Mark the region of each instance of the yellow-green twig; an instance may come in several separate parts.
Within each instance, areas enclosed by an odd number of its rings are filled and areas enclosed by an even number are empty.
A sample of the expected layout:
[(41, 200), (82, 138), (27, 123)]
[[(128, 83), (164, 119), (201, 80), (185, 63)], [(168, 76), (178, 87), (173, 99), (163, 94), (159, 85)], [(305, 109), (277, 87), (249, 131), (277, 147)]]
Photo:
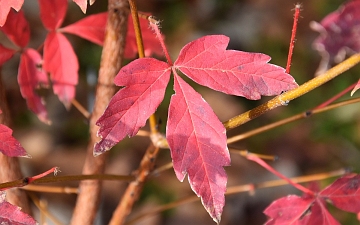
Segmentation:
[(285, 105), (292, 100), (301, 96), (318, 87), (322, 85), (328, 81), (343, 73), (360, 62), (360, 54), (356, 54), (334, 67), (330, 69), (326, 72), (320, 76), (316, 77), (300, 86), (292, 90), (286, 92), (255, 108), (233, 118), (223, 123), (227, 130), (232, 129), (241, 125), (261, 115), (270, 110), (282, 105)]

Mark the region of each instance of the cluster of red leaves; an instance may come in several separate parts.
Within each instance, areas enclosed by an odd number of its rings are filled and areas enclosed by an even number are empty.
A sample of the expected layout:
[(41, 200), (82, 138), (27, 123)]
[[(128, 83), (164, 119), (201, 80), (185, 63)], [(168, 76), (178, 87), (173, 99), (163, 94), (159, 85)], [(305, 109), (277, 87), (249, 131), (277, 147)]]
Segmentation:
[(351, 174), (338, 179), (327, 187), (321, 191), (310, 194), (306, 194), (302, 197), (292, 195), (281, 198), (273, 202), (264, 212), (269, 218), (266, 224), (269, 225), (280, 225), (284, 224), (291, 225), (341, 225), (329, 212), (326, 207), (326, 202), (327, 202), (342, 210), (354, 213), (360, 213), (360, 175)]
[(320, 33), (319, 37), (314, 41), (313, 46), (321, 55), (323, 59), (318, 72), (321, 73), (328, 69), (332, 62), (338, 63), (344, 60), (347, 54), (352, 54), (360, 51), (360, 0), (352, 0), (341, 6), (338, 10), (327, 15), (320, 23), (314, 22), (311, 23), (311, 28)]
[[(50, 73), (50, 79), (54, 92), (64, 104), (66, 107), (70, 107), (72, 99), (75, 97), (75, 87), (78, 81), (78, 61), (72, 46), (63, 33), (70, 33), (81, 37), (99, 45), (103, 45), (107, 16), (107, 12), (89, 16), (77, 22), (62, 28), (60, 27), (65, 17), (67, 9), (67, 0), (39, 0), (40, 10), (40, 16), (45, 28), (49, 31), (44, 43), (43, 58), (39, 52), (35, 49), (26, 47), (30, 39), (30, 32), (29, 25), (21, 10), (17, 13), (13, 10), (10, 11), (7, 21), (1, 29), (12, 42), (20, 48), (21, 58), (19, 67), (18, 80), (22, 96), (27, 100), (28, 108), (36, 114), (40, 120), (46, 123), (50, 122), (48, 118), (44, 102), (41, 97), (36, 94), (35, 90), (41, 86), (47, 88), (50, 84), (47, 74)], [(146, 53), (149, 55), (153, 53), (157, 54), (161, 54), (161, 49), (151, 30), (147, 28), (147, 21), (143, 19), (141, 23), (143, 30)], [(125, 50), (125, 57), (130, 58), (135, 57), (137, 52), (134, 35), (131, 16), (129, 18), (128, 24), (129, 28), (127, 39), (128, 44)], [(0, 44), (0, 65), (10, 59), (18, 50), (7, 48)]]
[[(337, 10), (327, 15), (320, 23), (312, 22), (311, 26), (314, 30), (319, 32), (320, 36), (313, 42), (314, 48), (322, 55), (322, 61), (317, 72), (319, 75), (330, 67), (331, 63), (335, 62), (338, 63), (344, 60), (347, 54), (360, 53), (360, 0), (353, 0), (344, 4)], [(353, 95), (360, 87), (360, 79), (350, 94)]]
[(127, 136), (134, 136), (163, 100), (164, 94), (172, 72), (174, 76), (174, 94), (171, 99), (169, 109), (166, 132), (166, 137), (170, 147), (172, 160), (177, 178), (182, 182), (187, 173), (190, 185), (196, 194), (200, 197), (205, 208), (216, 222), (219, 222), (223, 207), (225, 203), (224, 194), (226, 190), (227, 177), (223, 167), (230, 165), (230, 158), (227, 146), (225, 129), (211, 108), (201, 96), (179, 76), (177, 70), (181, 72), (194, 81), (209, 88), (229, 94), (245, 97), (249, 99), (259, 99), (261, 95), (276, 95), (298, 86), (292, 77), (282, 68), (268, 63), (270, 57), (260, 53), (250, 53), (226, 49), (229, 41), (228, 37), (221, 35), (212, 35), (203, 37), (191, 42), (183, 47), (175, 63), (166, 63), (153, 58), (142, 58), (133, 61), (121, 69), (114, 81), (116, 85), (124, 87), (113, 97), (104, 113), (96, 123), (100, 127), (98, 135), (103, 139), (95, 145), (94, 154), (97, 155), (109, 149)]
[[(0, 26), (3, 26), (5, 23), (7, 19), (7, 17), (11, 9), (12, 8), (18, 11), (20, 10), (24, 2), (24, 0), (0, 0)], [(81, 9), (84, 13), (86, 13), (88, 1), (90, 5), (94, 4), (95, 0), (73, 0)]]
[[(255, 100), (264, 95), (278, 95), (297, 86), (293, 78), (282, 68), (268, 63), (270, 57), (260, 53), (250, 53), (226, 49), (230, 38), (220, 35), (204, 36), (184, 46), (175, 62), (166, 63), (153, 58), (144, 58), (136, 60), (123, 67), (115, 79), (115, 84), (123, 87), (112, 99), (108, 107), (97, 123), (100, 127), (98, 134), (102, 139), (95, 145), (94, 154), (100, 154), (113, 146), (127, 136), (134, 136), (145, 123), (149, 116), (154, 113), (161, 102), (172, 73), (174, 77), (174, 93), (170, 102), (166, 134), (170, 149), (176, 175), (181, 182), (188, 173), (189, 182), (195, 193), (200, 197), (205, 208), (216, 222), (219, 222), (225, 202), (224, 195), (226, 189), (227, 177), (223, 167), (230, 165), (230, 158), (226, 143), (226, 131), (211, 108), (201, 96), (178, 75), (178, 70), (197, 83), (218, 91)], [(43, 58), (37, 50), (26, 47), (30, 39), (29, 25), (20, 9), (24, 0), (0, 0), (0, 26), (4, 25), (1, 29), (12, 42), (22, 50), (18, 78), (22, 96), (27, 100), (28, 107), (44, 122), (49, 122), (45, 106), (41, 98), (34, 92), (40, 85), (47, 86), (52, 84), (54, 92), (68, 108), (75, 95), (75, 89), (78, 79), (78, 62), (72, 46), (63, 33), (74, 34), (100, 45), (103, 43), (107, 17), (106, 13), (89, 16), (73, 24), (60, 28), (67, 11), (67, 0), (39, 0), (41, 20), (48, 31), (44, 44)], [(340, 178), (321, 192), (305, 195), (304, 197), (290, 196), (275, 201), (264, 211), (270, 218), (267, 224), (339, 224), (326, 210), (325, 201), (329, 201), (338, 208), (355, 213), (360, 212), (359, 197), (359, 175)], [(316, 43), (322, 46), (332, 58), (345, 47), (358, 51), (358, 42), (350, 42), (354, 33), (352, 29), (358, 25), (359, 0), (355, 0), (345, 5), (342, 11), (331, 14), (321, 22), (322, 26), (326, 33)], [(3, 192), (0, 201), (1, 214), (0, 221), (24, 224), (32, 224), (36, 222), (5, 201)], [(12, 131), (4, 125), (0, 125), (0, 140), (3, 144), (0, 151), (10, 156), (26, 156), (26, 153), (11, 135)], [(146, 53), (161, 53), (160, 44), (148, 29), (146, 21), (142, 21), (141, 25), (143, 33)], [(129, 24), (125, 57), (134, 57), (137, 52), (131, 18)], [(0, 65), (10, 59), (17, 51), (0, 45)], [(85, 13), (88, 0), (74, 0)], [(331, 39), (338, 34), (337, 42)], [(16, 216), (8, 217), (9, 213)], [(339, 34), (339, 29), (345, 33)]]

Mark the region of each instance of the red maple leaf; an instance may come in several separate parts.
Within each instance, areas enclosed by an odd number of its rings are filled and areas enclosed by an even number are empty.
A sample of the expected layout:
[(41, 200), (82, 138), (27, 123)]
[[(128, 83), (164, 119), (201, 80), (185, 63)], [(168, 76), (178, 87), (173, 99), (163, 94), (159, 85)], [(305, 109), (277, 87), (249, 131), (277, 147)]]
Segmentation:
[(12, 10), (11, 10), (8, 16), (8, 19), (4, 26), (0, 30), (5, 33), (5, 34), (12, 42), (18, 46), (23, 47), (25, 47), (28, 43), (30, 39), (30, 28), (28, 23), (24, 15), (23, 11), (16, 12)]
[(69, 108), (71, 104), (71, 100), (75, 97), (75, 86), (78, 81), (78, 71), (79, 67), (76, 55), (71, 45), (64, 35), (60, 33), (53, 31), (48, 34), (45, 41), (44, 46), (44, 59), (43, 66), (44, 70), (49, 72), (51, 81), (52, 81), (54, 93), (55, 93), (67, 108)]
[(101, 127), (99, 128), (98, 135), (103, 139), (95, 145), (94, 155), (98, 155), (108, 150), (128, 135), (133, 137), (138, 132), (139, 128), (145, 125), (146, 121), (155, 111), (163, 99), (166, 87), (170, 77), (170, 69), (167, 63), (151, 58), (143, 58), (141, 59), (137, 59), (121, 69), (114, 81), (117, 86), (126, 86), (115, 94), (104, 113), (98, 120), (96, 124)]
[[(44, 51), (44, 70), (50, 73), (50, 78), (53, 84), (54, 92), (64, 104), (67, 108), (70, 107), (71, 102), (75, 95), (75, 86), (78, 80), (78, 63), (77, 58), (68, 40), (59, 32), (65, 32), (74, 34), (97, 44), (102, 45), (105, 37), (105, 30), (107, 19), (107, 12), (89, 16), (73, 24), (67, 26), (63, 28), (59, 28), (61, 25), (65, 16), (67, 7), (67, 0), (56, 0), (52, 1), (44, 0), (39, 0), (40, 6), (41, 18), (44, 25), (50, 32), (45, 40)], [(157, 41), (153, 48), (152, 46), (155, 39), (148, 27), (148, 21), (143, 19), (142, 18), (141, 26), (144, 31), (144, 41), (147, 52), (157, 51), (160, 47)], [(125, 51), (125, 57), (128, 57), (127, 54), (135, 54), (136, 44), (134, 48), (132, 43), (135, 42), (135, 37), (130, 36), (135, 32), (130, 18), (129, 21), (131, 23), (127, 37), (127, 43)], [(84, 2), (77, 1), (77, 3), (83, 4)], [(152, 38), (147, 38), (151, 34)]]
[[(0, 124), (0, 152), (10, 157), (29, 157), (31, 156), (27, 154), (25, 150), (21, 145), (12, 135), (12, 130), (8, 127), (2, 124)], [(0, 111), (0, 115), (2, 113), (1, 109)]]
[(295, 88), (297, 85), (292, 77), (285, 74), (284, 68), (267, 63), (271, 58), (265, 54), (257, 53), (253, 53), (231, 50), (225, 50), (229, 42), (229, 37), (221, 35), (213, 35), (201, 38), (188, 44), (182, 49), (178, 58), (174, 64), (176, 68), (196, 82), (200, 84), (225, 93), (239, 96), (243, 96), (249, 99), (255, 100), (260, 99), (261, 95), (271, 96), (280, 94), (282, 91)]
[(225, 204), (225, 199), (224, 194), (226, 190), (227, 177), (223, 166), (230, 166), (230, 156), (227, 148), (226, 135), (226, 131), (224, 127), (210, 107), (199, 94), (177, 75), (174, 76), (174, 89), (176, 94), (172, 96), (170, 103), (166, 135), (171, 151), (171, 157), (173, 162), (173, 166), (177, 177), (182, 182), (188, 173), (188, 179), (193, 191), (200, 197), (205, 208), (214, 220), (218, 223), (220, 222), (222, 211)]
[(21, 211), (19, 207), (16, 206), (11, 204), (5, 200), (6, 195), (4, 191), (0, 191), (0, 223), (2, 224), (23, 225), (33, 225), (38, 224), (31, 216)]
[(37, 115), (39, 119), (45, 123), (50, 123), (47, 116), (47, 112), (42, 99), (34, 91), (41, 85), (49, 86), (47, 75), (41, 68), (42, 59), (40, 54), (36, 50), (32, 49), (25, 49), (21, 55), (20, 63), (19, 67), (18, 80), (19, 85), (22, 96), (26, 99), (29, 109), (33, 111)]
[(6, 22), (9, 11), (11, 11), (11, 8), (16, 9), (14, 10), (19, 11), (21, 8), (24, 2), (24, 0), (0, 0), (0, 26), (3, 26), (5, 23)]
[(82, 19), (75, 23), (69, 25), (58, 30), (60, 31), (76, 35), (90, 41), (99, 45), (103, 45), (105, 34), (105, 29), (108, 15), (107, 11), (103, 13), (95, 14), (88, 16), (83, 19)]
[(60, 27), (65, 17), (67, 9), (67, 0), (50, 0), (52, 1), (44, 0), (39, 0), (40, 10), (40, 17), (44, 25), (47, 29), (51, 31), (55, 30)]
[(323, 190), (312, 195), (307, 195), (302, 197), (291, 195), (274, 201), (270, 206), (266, 208), (264, 212), (269, 218), (266, 224), (269, 225), (293, 224), (302, 225), (339, 225), (340, 223), (333, 218), (326, 208), (326, 202), (329, 202), (336, 207), (349, 212), (358, 213), (360, 212), (360, 175), (349, 175), (338, 179)]
[(267, 63), (271, 57), (256, 53), (247, 53), (226, 49), (229, 38), (222, 35), (204, 36), (188, 44), (181, 51), (177, 61), (172, 66), (170, 58), (168, 64), (155, 59), (145, 58), (136, 60), (121, 69), (115, 79), (115, 84), (119, 86), (126, 86), (113, 97), (104, 113), (96, 123), (100, 128), (97, 135), (103, 139), (94, 146), (94, 155), (97, 155), (109, 149), (127, 135), (134, 136), (162, 101), (169, 78), (171, 69), (174, 75), (174, 89), (176, 94), (172, 96), (170, 104), (166, 136), (170, 147), (175, 173), (180, 181), (188, 174), (190, 184), (195, 193), (200, 197), (205, 208), (215, 221), (219, 223), (224, 203), (224, 194), (226, 189), (227, 177), (223, 168), (231, 163), (226, 143), (225, 129), (210, 107), (203, 98), (175, 73), (177, 68), (198, 83), (223, 92), (247, 97), (251, 99), (258, 99), (262, 95), (272, 95), (297, 87), (294, 79), (281, 68)]
[(317, 73), (321, 73), (328, 69), (332, 62), (340, 63), (344, 59), (347, 53), (352, 54), (356, 52), (360, 52), (360, 0), (352, 0), (341, 6), (338, 10), (327, 15), (320, 23), (312, 22), (311, 26), (314, 30), (319, 32), (320, 36), (313, 43), (314, 47), (321, 55), (323, 58)]

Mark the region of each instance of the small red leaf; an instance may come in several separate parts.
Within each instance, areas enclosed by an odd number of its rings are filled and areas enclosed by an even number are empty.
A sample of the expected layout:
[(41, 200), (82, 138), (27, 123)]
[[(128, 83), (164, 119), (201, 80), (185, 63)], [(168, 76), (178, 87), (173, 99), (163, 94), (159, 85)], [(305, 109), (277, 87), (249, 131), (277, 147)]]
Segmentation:
[(285, 69), (275, 65), (268, 64), (270, 57), (260, 53), (251, 53), (226, 49), (229, 42), (229, 38), (222, 35), (213, 35), (200, 38), (186, 45), (181, 51), (178, 58), (174, 64), (174, 66), (197, 83), (227, 94), (242, 96), (253, 100), (260, 99), (261, 95), (271, 96), (280, 94), (282, 91), (286, 91), (297, 87), (295, 80), (289, 74), (285, 73)]
[(53, 88), (54, 92), (64, 104), (69, 109), (72, 100), (75, 96), (75, 86), (78, 81), (78, 69), (79, 67), (76, 55), (70, 43), (63, 34), (54, 32), (50, 32), (46, 38), (44, 45), (44, 61), (43, 66), (44, 70), (50, 73), (50, 78), (53, 84)]
[(65, 17), (67, 9), (67, 0), (50, 0), (52, 1), (46, 0), (39, 0), (40, 10), (40, 16), (43, 23), (45, 27), (49, 30), (54, 30), (60, 27)]
[(16, 206), (11, 204), (5, 200), (6, 195), (5, 192), (1, 191), (0, 194), (0, 224), (19, 225), (33, 225), (38, 224), (31, 216), (21, 211), (19, 207)]
[(12, 135), (12, 130), (6, 126), (2, 124), (0, 124), (0, 152), (10, 157), (29, 157), (31, 156), (27, 154), (25, 150), (21, 145)]
[(87, 1), (89, 0), (73, 0), (73, 2), (75, 2), (80, 8), (85, 15), (87, 8)]
[(314, 200), (313, 198), (307, 198), (305, 199), (294, 195), (290, 195), (279, 199), (272, 202), (271, 205), (266, 208), (264, 212), (269, 218), (266, 225), (288, 225), (293, 224), (293, 225), (297, 224), (299, 225), (304, 223), (299, 222), (306, 214)]
[(360, 175), (354, 176), (346, 176), (338, 179), (318, 194), (323, 198), (330, 201), (334, 206), (345, 211), (356, 213), (360, 213)]
[(151, 58), (142, 58), (134, 61), (121, 69), (114, 81), (117, 86), (126, 86), (115, 94), (104, 113), (96, 123), (100, 128), (97, 135), (103, 139), (95, 144), (94, 155), (98, 155), (108, 150), (127, 135), (133, 136), (138, 132), (139, 128), (145, 125), (146, 121), (155, 111), (163, 99), (170, 76), (171, 71), (167, 63)]
[[(159, 56), (163, 55), (163, 52), (160, 44), (156, 36), (153, 32), (149, 27), (149, 23), (147, 19), (141, 18), (139, 18), (140, 22), (140, 27), (144, 44), (144, 46), (145, 56), (149, 56), (153, 54), (159, 55)], [(126, 44), (124, 53), (124, 57), (127, 58), (135, 58), (138, 51), (136, 41), (134, 28), (132, 16), (130, 15), (129, 14), (128, 23), (128, 29), (126, 39)]]
[(347, 53), (352, 54), (356, 52), (360, 52), (360, 41), (359, 37), (360, 33), (360, 1), (348, 1), (337, 10), (327, 15), (320, 23), (314, 22), (311, 23), (312, 29), (320, 33), (319, 37), (313, 43), (314, 48), (322, 55), (323, 59), (322, 63), (320, 66), (318, 73), (324, 72), (333, 62), (338, 63), (344, 60)]
[(7, 19), (8, 14), (11, 9), (12, 8), (18, 11), (20, 10), (24, 2), (24, 0), (0, 0), (0, 26), (3, 26), (5, 23)]
[(47, 116), (47, 112), (42, 99), (35, 93), (35, 89), (37, 89), (41, 84), (48, 85), (48, 79), (46, 73), (41, 69), (41, 65), (42, 59), (40, 54), (35, 50), (31, 49), (27, 49), (22, 53), (20, 61), (18, 77), (18, 81), (20, 88), (22, 96), (26, 99), (29, 109), (33, 111), (43, 123), (50, 123)]
[(11, 58), (12, 58), (12, 57), (16, 51), (12, 49), (9, 49), (0, 44), (0, 66), (2, 65)]
[(81, 20), (77, 22), (63, 28), (61, 28), (61, 31), (73, 34), (81, 37), (95, 43), (99, 45), (103, 45), (105, 34), (105, 29), (107, 20), (107, 16), (108, 14), (106, 11), (105, 13), (101, 13), (88, 16)]
[(1, 29), (12, 42), (17, 45), (21, 47), (25, 47), (28, 43), (30, 39), (30, 30), (29, 25), (26, 19), (25, 19), (23, 11), (16, 12), (13, 10), (11, 10), (8, 16), (7, 22), (5, 24)]
[(223, 166), (230, 166), (230, 157), (227, 147), (225, 129), (211, 108), (202, 97), (177, 75), (174, 75), (174, 89), (176, 94), (172, 96), (170, 103), (166, 135), (170, 147), (172, 160), (177, 178), (182, 182), (187, 173), (193, 191), (200, 197), (205, 208), (212, 218), (219, 224), (225, 200), (224, 194), (226, 190), (227, 176)]

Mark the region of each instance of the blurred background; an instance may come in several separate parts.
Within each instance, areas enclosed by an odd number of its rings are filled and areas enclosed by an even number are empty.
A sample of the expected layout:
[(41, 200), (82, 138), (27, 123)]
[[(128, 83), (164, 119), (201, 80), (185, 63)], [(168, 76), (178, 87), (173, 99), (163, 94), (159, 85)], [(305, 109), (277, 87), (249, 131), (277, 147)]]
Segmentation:
[[(140, 11), (151, 13), (159, 19), (171, 57), (175, 60), (181, 48), (188, 42), (205, 35), (214, 34), (223, 34), (230, 37), (229, 49), (264, 53), (272, 57), (271, 62), (285, 68), (292, 27), (295, 3), (301, 3), (302, 7), (291, 70), (291, 74), (298, 84), (302, 84), (313, 77), (322, 57), (312, 48), (312, 43), (318, 34), (309, 28), (310, 21), (320, 21), (325, 16), (339, 7), (344, 2), (339, 0), (302, 0), (211, 0), (138, 0), (137, 4)], [(260, 134), (230, 145), (229, 147), (247, 150), (251, 152), (278, 156), (279, 160), (268, 163), (281, 172), (290, 177), (330, 171), (347, 167), (358, 173), (360, 154), (360, 140), (358, 132), (360, 128), (359, 106), (355, 104), (316, 115)], [(88, 122), (73, 106), (68, 112), (51, 91), (44, 91), (52, 126), (44, 125), (27, 108), (25, 101), (21, 96), (17, 82), (17, 69), (19, 62), (19, 54), (3, 66), (2, 75), (11, 112), (14, 135), (31, 155), (33, 159), (21, 159), (23, 172), (26, 176), (38, 174), (55, 166), (61, 167), (61, 175), (70, 175), (81, 174), (88, 138)], [(359, 65), (319, 88), (297, 99), (290, 102), (288, 106), (278, 108), (242, 126), (227, 132), (230, 137), (313, 108), (344, 89), (359, 79)], [(288, 185), (279, 187), (256, 190), (252, 193), (240, 193), (227, 196), (221, 224), (263, 224), (267, 217), (261, 212), (273, 201), (288, 194), (302, 194), (294, 188)], [(155, 207), (175, 200), (194, 195), (187, 180), (180, 184), (172, 169), (150, 178), (130, 218)], [(71, 41), (76, 52), (80, 63), (79, 82), (76, 99), (91, 111), (101, 53), (101, 47), (74, 36), (66, 35)], [(107, 165), (106, 173), (126, 175), (136, 169), (150, 141), (145, 137), (134, 137), (123, 141), (112, 149)], [(222, 122), (266, 102), (271, 97), (264, 97), (259, 101), (251, 101), (240, 97), (230, 96), (191, 83), (212, 107)], [(160, 224), (169, 225), (188, 224), (215, 224), (204, 209), (200, 201), (186, 204), (145, 219), (137, 224)], [(272, 180), (277, 178), (258, 165), (232, 153), (232, 165), (226, 169), (228, 176), (228, 187), (251, 183), (257, 183)], [(101, 205), (96, 224), (107, 224), (127, 184), (123, 182), (104, 182)], [(39, 198), (47, 201), (49, 210), (65, 224), (69, 223), (76, 198), (76, 195), (35, 193)], [(23, 8), (31, 27), (32, 36), (30, 47), (38, 48), (45, 38), (46, 32), (39, 18), (39, 9), (36, 1), (25, 1)], [(171, 81), (164, 101), (157, 111), (157, 116), (162, 122), (160, 126), (161, 131), (165, 132), (167, 109), (172, 92)], [(78, 6), (70, 0), (67, 15), (63, 27), (84, 17)], [(357, 224), (356, 215), (344, 212), (330, 207), (330, 212), (343, 224)], [(98, 0), (87, 10), (89, 14), (107, 11), (107, 0)], [(156, 163), (159, 167), (171, 161), (169, 150), (163, 149), (160, 153)], [(71, 183), (57, 183), (52, 185), (76, 187), (77, 182)], [(0, 33), (0, 43), (10, 44), (4, 35)], [(324, 187), (334, 180), (320, 181), (320, 186)], [(347, 94), (339, 100), (349, 99), (351, 94)], [(358, 92), (353, 97), (359, 96)]]

